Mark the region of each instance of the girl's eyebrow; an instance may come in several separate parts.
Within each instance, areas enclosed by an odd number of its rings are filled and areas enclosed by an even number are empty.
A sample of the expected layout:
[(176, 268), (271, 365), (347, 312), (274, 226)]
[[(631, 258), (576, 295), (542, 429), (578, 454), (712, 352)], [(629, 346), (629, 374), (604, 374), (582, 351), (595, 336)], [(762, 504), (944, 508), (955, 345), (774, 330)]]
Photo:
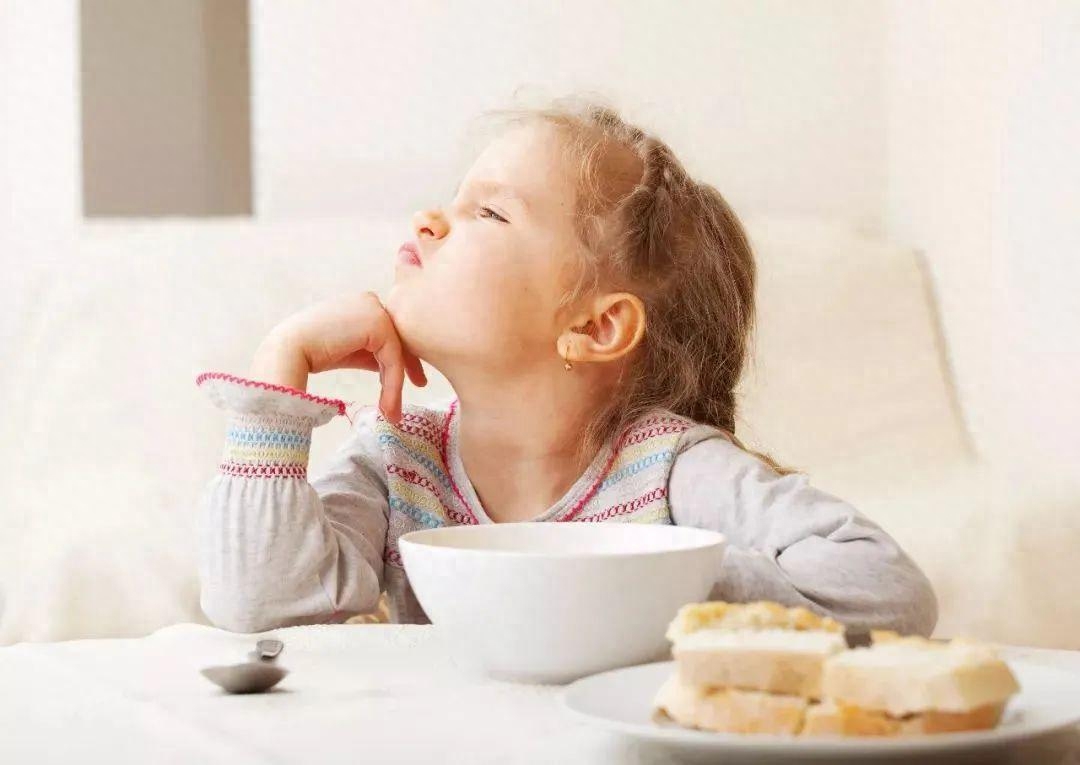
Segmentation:
[[(471, 187), (480, 193), (486, 193), (515, 201), (525, 210), (529, 211), (529, 205), (526, 199), (512, 188), (500, 182), (482, 180), (472, 182)], [(455, 197), (459, 194), (462, 184), (459, 182), (454, 194)]]

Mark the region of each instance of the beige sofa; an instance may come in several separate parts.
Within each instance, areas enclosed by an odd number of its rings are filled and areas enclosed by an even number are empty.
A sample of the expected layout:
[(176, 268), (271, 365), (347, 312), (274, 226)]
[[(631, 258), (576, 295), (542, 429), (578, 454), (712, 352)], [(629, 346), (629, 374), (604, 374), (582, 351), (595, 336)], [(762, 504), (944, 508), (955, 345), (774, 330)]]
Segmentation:
[[(326, 220), (115, 223), (85, 227), (74, 237), (19, 245), (3, 315), (4, 364), (0, 366), (5, 434), (0, 454), (0, 643), (143, 634), (177, 621), (207, 622), (199, 609), (192, 529), (200, 493), (214, 471), (224, 438), (224, 418), (193, 385), (197, 372), (210, 369), (243, 374), (257, 341), (278, 319), (308, 303), (341, 291), (385, 288), (392, 274), (392, 254), (407, 232), (405, 221)], [(932, 577), (942, 603), (938, 635), (969, 634), (1016, 643), (1080, 648), (1080, 613), (1073, 604), (1078, 568), (1072, 549), (1079, 537), (1075, 495), (1036, 475), (1015, 475), (975, 458), (951, 384), (928, 282), (916, 254), (823, 221), (748, 220), (759, 257), (761, 276), (759, 350), (745, 379), (742, 436), (782, 461), (806, 470), (816, 484), (853, 502), (897, 536)], [(359, 402), (375, 401), (377, 377), (363, 372), (335, 372), (313, 378), (311, 390)], [(313, 471), (344, 436), (349, 423), (341, 417), (315, 433)], [(437, 379), (428, 389), (406, 391), (411, 401), (443, 400), (451, 391)]]

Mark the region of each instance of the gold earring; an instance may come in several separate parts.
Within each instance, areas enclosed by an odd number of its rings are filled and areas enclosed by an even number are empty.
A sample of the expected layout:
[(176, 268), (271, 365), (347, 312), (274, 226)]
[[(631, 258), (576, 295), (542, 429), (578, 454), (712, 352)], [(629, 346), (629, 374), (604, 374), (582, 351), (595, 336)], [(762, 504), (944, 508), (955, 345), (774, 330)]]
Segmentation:
[(563, 353), (564, 365), (564, 369), (568, 371), (572, 369), (572, 365), (567, 357), (569, 352), (569, 348), (570, 344), (568, 339), (566, 346), (566, 348)]

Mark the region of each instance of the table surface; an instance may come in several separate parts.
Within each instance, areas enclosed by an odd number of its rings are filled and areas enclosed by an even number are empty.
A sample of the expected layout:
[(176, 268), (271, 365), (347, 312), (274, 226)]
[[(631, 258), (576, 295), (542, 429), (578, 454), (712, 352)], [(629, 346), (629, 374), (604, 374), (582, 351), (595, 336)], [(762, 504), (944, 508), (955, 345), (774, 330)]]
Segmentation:
[[(237, 634), (197, 624), (178, 624), (141, 638), (18, 644), (0, 649), (0, 762), (104, 761), (129, 762), (269, 763), (331, 761), (362, 757), (366, 762), (571, 763), (634, 763), (662, 765), (679, 761), (662, 751), (578, 720), (561, 707), (561, 687), (506, 684), (479, 676), (455, 662), (433, 627), (389, 625), (317, 625), (282, 629), (256, 635)], [(272, 693), (244, 696), (224, 694), (198, 673), (203, 666), (241, 662), (260, 636), (280, 637), (286, 644), (279, 661), (290, 673)], [(993, 761), (1080, 765), (1080, 730), (1074, 729), (994, 754)], [(1008, 656), (1080, 672), (1080, 652), (1009, 649)]]

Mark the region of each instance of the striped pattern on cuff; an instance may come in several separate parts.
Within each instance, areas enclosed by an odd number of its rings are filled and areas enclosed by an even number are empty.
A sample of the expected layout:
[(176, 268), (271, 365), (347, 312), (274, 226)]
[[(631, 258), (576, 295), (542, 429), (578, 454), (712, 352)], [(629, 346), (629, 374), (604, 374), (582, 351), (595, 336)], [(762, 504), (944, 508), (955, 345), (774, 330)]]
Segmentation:
[(306, 478), (312, 431), (315, 424), (311, 418), (277, 414), (235, 414), (230, 422), (220, 471), (228, 475), (259, 478), (285, 477)]

